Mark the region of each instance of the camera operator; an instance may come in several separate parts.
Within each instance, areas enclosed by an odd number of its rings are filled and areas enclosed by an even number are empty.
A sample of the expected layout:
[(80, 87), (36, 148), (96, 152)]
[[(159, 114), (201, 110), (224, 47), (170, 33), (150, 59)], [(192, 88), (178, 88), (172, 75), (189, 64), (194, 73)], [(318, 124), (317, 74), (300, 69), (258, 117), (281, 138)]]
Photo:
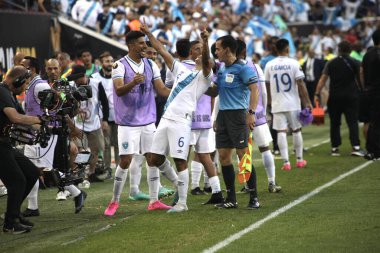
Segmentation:
[(31, 73), (25, 68), (21, 66), (16, 66), (11, 69), (4, 82), (0, 84), (0, 158), (2, 162), (0, 169), (0, 177), (8, 191), (8, 195), (7, 206), (3, 228), (3, 232), (17, 234), (29, 232), (32, 228), (34, 224), (24, 219), (20, 212), (21, 204), (32, 188), (38, 178), (39, 174), (38, 168), (27, 158), (21, 153), (12, 147), (10, 138), (5, 135), (4, 130), (10, 123), (30, 125), (41, 124), (40, 118), (33, 116), (27, 116), (22, 114), (23, 112), (15, 97), (24, 91)]
[[(99, 151), (104, 151), (104, 138), (101, 124), (107, 124), (107, 120), (109, 117), (109, 109), (108, 100), (103, 86), (98, 80), (86, 76), (86, 68), (81, 65), (73, 65), (71, 75), (82, 76), (74, 81), (77, 86), (88, 85), (92, 88), (92, 97), (85, 101), (81, 101), (79, 113), (75, 118), (75, 122), (77, 127), (83, 130), (88, 142), (88, 146), (91, 150), (92, 158), (90, 161), (88, 180), (91, 182), (103, 182), (95, 175), (95, 169), (98, 158)], [(99, 114), (100, 103), (102, 109), (104, 121), (102, 123)], [(82, 148), (85, 148), (82, 141), (78, 147), (82, 145)]]
[[(37, 58), (26, 56), (20, 64), (31, 70), (31, 81), (26, 92), (25, 107), (27, 115), (36, 116), (42, 116), (43, 112), (40, 105), (41, 102), (37, 95), (42, 91), (51, 89), (50, 85), (44, 80), (42, 80), (39, 74), (40, 70)], [(33, 160), (32, 161), (39, 169), (49, 168), (53, 168), (54, 154), (58, 137), (57, 135), (52, 135), (46, 148), (42, 148), (40, 144), (32, 145), (25, 145), (25, 155)], [(24, 217), (38, 216), (40, 215), (37, 198), (38, 196), (38, 191), (39, 183), (38, 179), (28, 197), (28, 207), (23, 213)], [(86, 195), (86, 193), (82, 192), (76, 187), (73, 185), (69, 185), (64, 188), (69, 191), (74, 198), (75, 202), (75, 212), (77, 213), (82, 209)], [(49, 60), (50, 63), (54, 62)], [(57, 77), (59, 77), (58, 73)]]

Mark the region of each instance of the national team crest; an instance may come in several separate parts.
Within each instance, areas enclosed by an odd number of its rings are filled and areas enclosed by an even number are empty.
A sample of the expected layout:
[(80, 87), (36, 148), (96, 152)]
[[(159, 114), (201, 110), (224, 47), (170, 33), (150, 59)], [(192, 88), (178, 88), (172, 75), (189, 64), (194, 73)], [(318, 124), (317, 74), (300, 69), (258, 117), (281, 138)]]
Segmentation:
[(127, 150), (128, 149), (129, 143), (127, 142), (123, 142), (122, 145), (125, 150)]
[(113, 65), (113, 69), (116, 69), (118, 66), (119, 65), (115, 62)]

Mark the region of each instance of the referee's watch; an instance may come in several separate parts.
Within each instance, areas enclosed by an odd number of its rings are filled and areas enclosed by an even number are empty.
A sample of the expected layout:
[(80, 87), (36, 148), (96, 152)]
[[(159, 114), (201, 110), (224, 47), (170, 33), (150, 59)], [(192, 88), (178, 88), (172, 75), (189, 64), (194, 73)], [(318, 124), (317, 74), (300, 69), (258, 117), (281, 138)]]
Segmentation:
[(255, 115), (255, 111), (253, 109), (249, 109), (248, 112), (250, 115)]

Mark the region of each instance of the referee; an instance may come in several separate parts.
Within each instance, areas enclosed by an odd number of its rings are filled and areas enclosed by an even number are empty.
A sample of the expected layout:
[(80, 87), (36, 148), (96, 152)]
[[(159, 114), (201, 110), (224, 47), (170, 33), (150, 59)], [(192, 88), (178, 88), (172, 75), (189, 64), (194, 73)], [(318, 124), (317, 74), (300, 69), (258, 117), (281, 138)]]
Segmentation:
[(22, 110), (14, 96), (21, 94), (25, 89), (27, 81), (30, 77), (30, 72), (25, 68), (21, 66), (17, 66), (11, 69), (4, 82), (0, 84), (0, 159), (2, 162), (0, 169), (0, 177), (8, 191), (7, 206), (3, 228), (3, 232), (17, 234), (28, 232), (32, 229), (33, 224), (23, 218), (20, 212), (20, 208), (22, 203), (32, 188), (39, 176), (38, 168), (27, 158), (21, 153), (12, 147), (11, 140), (5, 135), (4, 130), (6, 126), (13, 123), (20, 124), (33, 125), (42, 123), (38, 117), (22, 115)]
[[(216, 80), (220, 103), (219, 107), (219, 111), (216, 122), (216, 146), (218, 149), (223, 176), (227, 190), (227, 198), (224, 203), (216, 205), (219, 208), (237, 208), (235, 188), (235, 172), (232, 163), (232, 150), (235, 148), (240, 160), (242, 159), (248, 145), (248, 130), (253, 130), (255, 123), (255, 111), (258, 103), (259, 95), (256, 73), (242, 61), (236, 58), (237, 42), (232, 36), (227, 35), (219, 38), (216, 42), (216, 54), (220, 62), (224, 62), (225, 66), (221, 67), (217, 75), (217, 80)], [(248, 186), (250, 194), (250, 200), (247, 209), (253, 209), (258, 208), (259, 204), (255, 187), (255, 171), (252, 170), (251, 177), (248, 182)]]

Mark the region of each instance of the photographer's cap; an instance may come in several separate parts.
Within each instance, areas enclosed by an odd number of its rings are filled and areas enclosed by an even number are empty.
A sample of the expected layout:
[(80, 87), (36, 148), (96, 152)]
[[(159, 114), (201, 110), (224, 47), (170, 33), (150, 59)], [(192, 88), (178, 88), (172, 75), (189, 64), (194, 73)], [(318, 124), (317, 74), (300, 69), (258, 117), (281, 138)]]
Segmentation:
[(70, 81), (75, 80), (84, 76), (85, 76), (86, 72), (86, 68), (82, 65), (74, 65), (72, 68), (72, 70), (69, 76), (67, 76), (67, 79)]

